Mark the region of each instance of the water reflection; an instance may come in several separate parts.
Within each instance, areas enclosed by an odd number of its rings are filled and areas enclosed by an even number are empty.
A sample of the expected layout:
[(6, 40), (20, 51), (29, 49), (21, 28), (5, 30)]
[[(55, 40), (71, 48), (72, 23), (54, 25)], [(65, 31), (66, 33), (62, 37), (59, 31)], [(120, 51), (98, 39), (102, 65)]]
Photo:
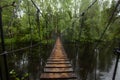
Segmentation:
[(52, 45), (50, 44), (48, 45), (42, 45), (40, 48), (39, 46), (31, 49), (26, 50), (19, 52), (10, 54), (6, 57), (8, 58), (9, 72), (15, 71), (13, 72), (15, 73), (10, 74), (10, 80), (16, 80), (16, 78), (19, 78), (20, 80), (25, 76), (26, 76), (27, 73), (29, 76), (23, 80), (39, 80), (39, 77), (41, 73), (43, 70), (43, 68), (49, 55), (50, 55), (52, 49)]
[[(64, 45), (67, 53), (68, 53), (68, 57), (72, 60), (74, 60), (73, 64), (77, 64), (78, 62), (78, 65), (73, 66), (76, 71), (76, 68), (78, 72), (76, 72), (77, 76), (78, 74), (80, 78), (82, 80), (112, 80), (113, 71), (115, 64), (115, 58), (113, 54), (113, 50), (115, 46), (115, 44), (109, 43), (110, 44), (106, 43), (102, 43), (99, 47), (99, 48), (93, 50), (95, 51), (92, 51), (92, 50), (94, 46), (95, 45), (89, 42), (85, 43), (87, 42), (83, 43), (84, 42), (80, 43), (79, 48), (78, 47), (78, 46), (76, 47), (76, 44), (74, 43), (67, 43)], [(79, 57), (78, 60), (74, 58), (78, 58), (74, 56), (73, 55), (76, 55), (74, 54), (80, 55), (77, 57)], [(116, 80), (120, 80), (120, 77), (118, 76), (119, 72), (118, 72)], [(76, 50), (75, 47), (78, 48), (80, 50)], [(79, 69), (78, 71), (78, 67), (79, 65)], [(79, 52), (79, 54), (76, 53)], [(94, 56), (93, 54), (94, 52)], [(72, 55), (70, 55), (71, 53)]]
[[(99, 47), (99, 48), (93, 50), (94, 44), (89, 42), (81, 42), (80, 45), (76, 43), (69, 43), (65, 42), (64, 46), (68, 56), (78, 77), (78, 80), (111, 80), (112, 78), (115, 63), (115, 59), (113, 54), (113, 50), (116, 46), (111, 43), (112, 44), (102, 43)], [(42, 47), (36, 47), (32, 49), (32, 52), (31, 52), (28, 50), (27, 50), (20, 52), (11, 54), (6, 57), (8, 57), (9, 71), (13, 70), (14, 69), (17, 74), (16, 78), (17, 77), (20, 78), (24, 76), (25, 73), (29, 73), (29, 77), (25, 80), (29, 79), (30, 80), (39, 80), (39, 77), (42, 71), (47, 59), (49, 56), (53, 47), (53, 45), (51, 44), (47, 45), (42, 45)], [(117, 73), (116, 80), (120, 80), (119, 71), (120, 73), (120, 62), (119, 65)], [(16, 80), (12, 78), (11, 78), (11, 80)]]

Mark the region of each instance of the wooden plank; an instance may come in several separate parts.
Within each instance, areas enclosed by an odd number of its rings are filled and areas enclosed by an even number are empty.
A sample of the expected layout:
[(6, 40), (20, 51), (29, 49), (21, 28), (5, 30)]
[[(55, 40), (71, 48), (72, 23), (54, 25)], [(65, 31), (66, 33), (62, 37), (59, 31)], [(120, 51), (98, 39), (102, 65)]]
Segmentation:
[(52, 79), (56, 80), (54, 79), (76, 79), (76, 75), (73, 73), (44, 73), (39, 77), (44, 80), (44, 79), (48, 79), (48, 80)]
[(69, 59), (48, 59), (48, 61), (69, 61)]
[(70, 61), (57, 61), (59, 62), (48, 61), (47, 64), (70, 64)]
[(63, 47), (59, 38), (58, 38), (55, 45), (53, 50), (50, 56), (47, 60), (47, 64), (45, 65), (44, 72), (41, 74), (40, 79), (41, 80), (57, 80), (62, 79), (60, 80), (68, 79), (71, 80), (69, 79), (74, 79), (75, 80), (76, 79), (76, 75), (74, 74), (74, 70), (72, 69), (72, 65), (70, 63), (69, 59), (68, 59)]
[(59, 62), (63, 63), (61, 62), (66, 62), (70, 60), (60, 60), (62, 61), (56, 60), (50, 60), (46, 62), (54, 62), (52, 63), (56, 62), (55, 63)]
[(44, 68), (44, 73), (67, 73), (74, 72), (72, 68)]
[(69, 59), (66, 57), (51, 57), (48, 59)]
[(47, 62), (63, 62), (70, 61), (68, 59), (48, 59)]
[(59, 68), (64, 67), (62, 68), (68, 67), (72, 67), (72, 65), (70, 64), (46, 64), (45, 68), (46, 67), (47, 68), (51, 67), (52, 68)]

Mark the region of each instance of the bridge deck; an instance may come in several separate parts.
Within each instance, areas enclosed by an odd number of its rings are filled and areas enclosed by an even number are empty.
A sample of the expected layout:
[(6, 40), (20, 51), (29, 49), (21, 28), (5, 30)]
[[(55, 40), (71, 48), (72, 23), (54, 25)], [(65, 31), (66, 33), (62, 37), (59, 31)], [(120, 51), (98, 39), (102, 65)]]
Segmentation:
[(52, 52), (48, 60), (47, 61), (47, 62), (44, 68), (44, 72), (41, 74), (40, 79), (43, 80), (54, 80), (63, 79), (61, 80), (66, 79), (76, 79), (76, 75), (75, 75), (73, 70), (72, 67), (71, 63), (70, 63), (69, 59), (68, 59), (63, 47), (59, 37), (58, 38), (56, 41), (56, 43)]

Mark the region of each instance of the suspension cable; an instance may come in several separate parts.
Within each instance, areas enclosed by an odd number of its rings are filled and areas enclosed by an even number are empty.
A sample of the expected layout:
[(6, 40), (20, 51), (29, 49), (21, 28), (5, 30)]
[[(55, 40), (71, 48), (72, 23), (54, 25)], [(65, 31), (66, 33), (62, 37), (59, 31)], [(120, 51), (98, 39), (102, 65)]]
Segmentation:
[[(118, 0), (118, 1), (113, 11), (112, 15), (111, 15), (109, 20), (106, 26), (98, 40), (100, 41), (103, 37), (110, 26), (112, 22), (113, 23), (114, 22), (113, 19), (114, 16), (118, 6), (119, 6), (120, 2), (120, 0)], [(95, 49), (99, 46), (99, 42), (96, 43), (98, 44), (96, 44), (94, 49)]]
[[(98, 0), (96, 0), (90, 4), (84, 11), (80, 13), (79, 17), (75, 17), (78, 18), (80, 18), (82, 16), (83, 17), (87, 11), (91, 8), (92, 8), (92, 5), (93, 7)], [(73, 26), (76, 21), (76, 19), (75, 19), (72, 24), (73, 24)]]
[(30, 54), (32, 51), (32, 47), (31, 49), (32, 45), (32, 41), (33, 43), (32, 38), (33, 38), (32, 35), (32, 30), (31, 21), (30, 8), (30, 4), (28, 0), (27, 3), (28, 8), (26, 9), (28, 9), (27, 13), (28, 17), (28, 25), (30, 29), (30, 46), (31, 44), (30, 50)]
[(81, 13), (79, 16), (81, 16), (85, 13), (91, 8), (92, 8), (93, 4), (94, 6), (95, 4), (98, 0), (95, 0), (95, 1), (90, 4), (92, 5), (90, 5), (82, 12)]
[(31, 46), (32, 45), (18, 49), (10, 51), (7, 52), (6, 50), (5, 52), (0, 54), (0, 56), (6, 54), (8, 54), (21, 51), (24, 50), (38, 46), (39, 46), (40, 43), (37, 43), (35, 44)]
[(40, 39), (40, 21), (39, 16), (40, 10), (37, 6), (33, 0), (31, 0), (32, 3), (37, 10), (36, 17), (37, 24), (39, 36)]
[(36, 9), (39, 10), (40, 10), (37, 6), (33, 0), (31, 0), (31, 1)]
[[(18, 11), (21, 1), (22, 0), (18, 0), (18, 2), (16, 6), (15, 4), (15, 9), (13, 9), (13, 14), (11, 18), (11, 21), (9, 22), (8, 29), (11, 25), (11, 28), (14, 22), (15, 22), (14, 17), (16, 20), (17, 16), (16, 18), (17, 12)], [(11, 41), (11, 50), (14, 50), (14, 44), (12, 44), (13, 42), (13, 38)], [(10, 38), (15, 37), (11, 34), (10, 34)], [(16, 31), (18, 32), (18, 26), (17, 25), (17, 30)], [(16, 36), (18, 36), (18, 33), (17, 33), (16, 32)], [(11, 31), (9, 32), (11, 33)]]
[[(81, 26), (81, 31), (79, 33), (79, 39), (82, 33), (82, 31), (84, 20), (84, 16), (89, 9), (92, 8), (93, 4), (94, 6), (97, 1), (98, 0), (96, 0), (95, 1), (91, 3), (92, 4), (88, 6), (80, 15), (80, 18), (82, 15)], [(80, 20), (79, 21), (80, 23)]]

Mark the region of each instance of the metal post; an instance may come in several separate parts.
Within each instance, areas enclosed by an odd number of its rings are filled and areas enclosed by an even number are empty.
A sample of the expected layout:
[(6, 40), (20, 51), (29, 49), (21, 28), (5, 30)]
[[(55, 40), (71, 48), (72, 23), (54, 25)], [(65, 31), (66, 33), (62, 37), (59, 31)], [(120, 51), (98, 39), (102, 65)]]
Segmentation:
[(114, 71), (113, 75), (112, 80), (115, 80), (117, 70), (118, 66), (119, 59), (120, 53), (120, 45), (119, 43), (119, 48), (115, 49), (116, 57), (116, 61)]
[(0, 67), (0, 80), (3, 80), (2, 72), (1, 69), (1, 65)]
[(116, 60), (116, 62), (114, 70), (113, 76), (112, 80), (115, 80), (117, 70), (119, 59), (119, 55), (117, 55)]
[[(0, 7), (0, 32), (1, 40), (2, 52), (5, 53), (5, 50), (4, 37), (3, 31), (2, 20), (2, 7)], [(7, 63), (7, 59), (6, 54), (5, 54), (2, 56), (3, 60), (4, 69), (2, 73), (5, 73), (1, 75), (3, 76), (7, 77), (4, 79), (4, 77), (1, 77), (5, 80), (9, 80), (9, 77)]]

